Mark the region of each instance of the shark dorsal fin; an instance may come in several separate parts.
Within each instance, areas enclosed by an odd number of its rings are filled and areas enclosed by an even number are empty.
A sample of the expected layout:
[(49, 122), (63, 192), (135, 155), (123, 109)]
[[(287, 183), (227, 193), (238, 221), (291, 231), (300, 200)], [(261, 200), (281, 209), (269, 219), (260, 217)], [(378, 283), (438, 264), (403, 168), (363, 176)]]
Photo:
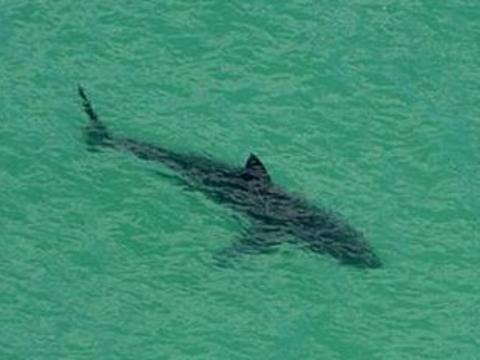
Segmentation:
[(256, 155), (252, 153), (247, 160), (247, 161), (241, 175), (242, 178), (247, 181), (255, 181), (259, 182), (263, 184), (269, 184), (271, 180), (269, 175), (264, 165)]

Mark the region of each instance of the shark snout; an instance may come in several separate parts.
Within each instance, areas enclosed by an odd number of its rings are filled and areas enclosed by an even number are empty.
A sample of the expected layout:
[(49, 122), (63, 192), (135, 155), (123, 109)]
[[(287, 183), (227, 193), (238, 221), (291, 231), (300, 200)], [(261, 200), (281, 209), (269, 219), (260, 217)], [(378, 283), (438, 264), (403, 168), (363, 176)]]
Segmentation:
[(369, 268), (374, 269), (383, 267), (383, 264), (379, 257), (374, 253), (370, 251), (364, 253), (358, 254), (344, 254), (344, 256), (339, 259), (342, 264), (351, 265), (360, 268)]

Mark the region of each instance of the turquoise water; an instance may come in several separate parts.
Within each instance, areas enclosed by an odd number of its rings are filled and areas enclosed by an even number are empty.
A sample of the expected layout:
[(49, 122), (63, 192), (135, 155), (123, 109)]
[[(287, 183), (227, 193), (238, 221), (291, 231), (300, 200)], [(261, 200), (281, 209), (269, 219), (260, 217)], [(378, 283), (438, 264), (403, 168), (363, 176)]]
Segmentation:
[[(104, 1), (96, 4), (68, 1), (58, 2), (32, 1), (0, 2), (0, 359), (478, 359), (480, 343), (479, 227), (480, 25), (480, 8), (476, 1), (303, 1), (246, 3), (242, 1), (157, 2)], [(365, 234), (386, 265), (380, 270), (362, 271), (287, 246), (275, 254), (251, 257), (235, 268), (215, 268), (211, 255), (232, 243), (246, 225), (245, 220), (197, 192), (187, 191), (163, 174), (166, 169), (117, 152), (86, 152), (81, 130), (86, 121), (75, 88), (80, 82), (88, 91), (101, 117), (116, 133), (159, 144), (175, 150), (209, 154), (230, 164), (242, 164), (251, 151), (259, 154), (277, 183), (319, 205), (338, 211)]]

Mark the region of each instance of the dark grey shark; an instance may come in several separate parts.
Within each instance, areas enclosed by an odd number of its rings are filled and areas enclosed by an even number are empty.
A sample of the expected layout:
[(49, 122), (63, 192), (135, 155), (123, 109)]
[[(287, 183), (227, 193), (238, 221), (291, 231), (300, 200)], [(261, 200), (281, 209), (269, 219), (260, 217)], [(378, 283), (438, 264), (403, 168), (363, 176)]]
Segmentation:
[(266, 253), (274, 251), (280, 243), (287, 241), (295, 244), (306, 250), (316, 253), (330, 255), (341, 263), (364, 268), (381, 268), (382, 263), (365, 240), (363, 234), (352, 227), (338, 215), (318, 208), (302, 199), (288, 193), (273, 183), (264, 165), (256, 155), (251, 154), (244, 167), (234, 167), (209, 158), (182, 154), (157, 146), (127, 138), (113, 136), (99, 119), (83, 89), (79, 87), (79, 94), (83, 101), (83, 107), (90, 120), (85, 130), (87, 144), (92, 151), (102, 147), (129, 152), (141, 159), (159, 162), (178, 173), (182, 182), (199, 190), (215, 201), (223, 204), (241, 213), (249, 219), (251, 226), (239, 240), (216, 257), (218, 261), (226, 261), (240, 255)]

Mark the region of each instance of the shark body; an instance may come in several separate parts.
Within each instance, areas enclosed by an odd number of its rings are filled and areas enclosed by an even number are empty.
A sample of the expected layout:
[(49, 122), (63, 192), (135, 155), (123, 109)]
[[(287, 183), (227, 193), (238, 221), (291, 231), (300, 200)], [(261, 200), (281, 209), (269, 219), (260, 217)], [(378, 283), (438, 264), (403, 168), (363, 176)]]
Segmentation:
[(305, 250), (320, 254), (330, 255), (341, 263), (363, 268), (377, 268), (382, 266), (382, 262), (366, 241), (362, 233), (356, 230), (338, 215), (319, 208), (298, 197), (291, 194), (273, 183), (264, 165), (256, 155), (250, 154), (244, 166), (236, 167), (205, 157), (178, 153), (162, 147), (128, 138), (116, 137), (110, 133), (104, 123), (100, 121), (83, 88), (79, 87), (79, 94), (82, 99), (84, 109), (89, 119), (85, 129), (86, 141), (90, 149), (108, 148), (130, 153), (143, 160), (159, 162), (178, 174), (182, 182), (204, 193), (214, 201), (223, 204), (247, 217), (251, 225), (239, 239), (229, 248), (217, 255), (217, 259), (226, 260), (249, 254), (257, 254), (273, 252), (283, 241), (291, 242)]

